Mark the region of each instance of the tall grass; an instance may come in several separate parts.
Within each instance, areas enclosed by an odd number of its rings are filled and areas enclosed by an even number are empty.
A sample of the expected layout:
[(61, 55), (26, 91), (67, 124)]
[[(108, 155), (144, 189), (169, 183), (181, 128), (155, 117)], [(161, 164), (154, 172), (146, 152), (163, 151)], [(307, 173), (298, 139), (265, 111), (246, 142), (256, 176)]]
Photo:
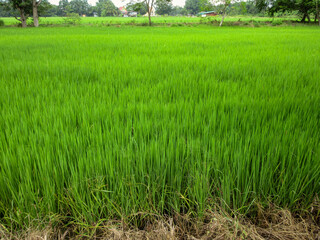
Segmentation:
[(199, 216), (216, 204), (245, 214), (254, 213), (256, 204), (272, 203), (292, 209), (307, 209), (320, 189), (320, 86), (319, 80), (320, 58), (320, 43), (313, 40), (320, 35), (319, 29), (310, 27), (299, 28), (221, 29), (204, 27), (192, 28), (90, 28), (76, 27), (49, 29), (1, 29), (0, 39), (0, 223), (13, 227), (27, 226), (39, 220), (49, 221), (55, 216), (67, 217), (69, 221), (91, 224), (110, 219), (118, 219), (142, 212), (161, 214), (190, 213)]

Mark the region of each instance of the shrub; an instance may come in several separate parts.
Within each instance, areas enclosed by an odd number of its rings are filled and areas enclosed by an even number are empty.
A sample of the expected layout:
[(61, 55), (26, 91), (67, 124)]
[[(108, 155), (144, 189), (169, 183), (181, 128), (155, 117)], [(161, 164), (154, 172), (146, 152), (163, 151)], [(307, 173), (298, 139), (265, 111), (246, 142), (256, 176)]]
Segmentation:
[(260, 27), (260, 23), (257, 21), (253, 20), (252, 23), (254, 27)]
[(148, 22), (143, 22), (139, 24), (136, 25), (141, 26), (148, 26), (149, 25)]
[(252, 26), (256, 27), (260, 27), (260, 24), (256, 22), (252, 24), (254, 25)]
[(74, 13), (68, 13), (66, 17), (65, 19), (64, 17), (64, 22), (67, 24), (74, 24), (72, 25), (80, 24), (81, 20), (80, 16), (78, 15), (80, 14)]
[(211, 18), (209, 17), (201, 17), (200, 19), (200, 23), (203, 24), (208, 24), (206, 23), (210, 22)]
[(0, 19), (0, 27), (5, 25), (3, 20)]
[(30, 27), (34, 26), (34, 19), (33, 18), (29, 18), (27, 22), (27, 26), (31, 26)]
[(172, 27), (178, 27), (185, 26), (183, 24), (179, 23), (175, 23), (170, 26)]
[(282, 20), (278, 19), (276, 19), (272, 21), (272, 25), (275, 26), (283, 24)]

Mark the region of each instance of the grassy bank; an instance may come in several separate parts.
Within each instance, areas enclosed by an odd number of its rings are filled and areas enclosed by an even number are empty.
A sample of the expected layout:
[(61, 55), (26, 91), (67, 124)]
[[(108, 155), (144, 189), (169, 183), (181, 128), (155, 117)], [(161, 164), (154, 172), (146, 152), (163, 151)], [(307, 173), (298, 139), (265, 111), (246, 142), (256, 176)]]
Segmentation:
[[(143, 25), (148, 26), (148, 18), (146, 17), (129, 18), (119, 17), (81, 17), (78, 24), (83, 25), (94, 25), (92, 26), (101, 25)], [(160, 17), (153, 17), (152, 19), (153, 23), (157, 25), (172, 24), (197, 24), (206, 23), (214, 21), (222, 21), (220, 16), (204, 18), (200, 17)], [(272, 22), (295, 21), (299, 21), (299, 17), (295, 16), (285, 17), (274, 17), (276, 18), (268, 17), (244, 16), (229, 16), (224, 20), (227, 22), (262, 22)], [(62, 17), (40, 17), (40, 25), (45, 26), (50, 25), (62, 25), (66, 24), (66, 18)], [(18, 25), (20, 22), (14, 18), (0, 18), (2, 20), (3, 20), (5, 25), (8, 26)], [(32, 25), (32, 20), (31, 17), (28, 21), (29, 24)]]
[(271, 203), (294, 212), (308, 211), (320, 189), (320, 86), (319, 80), (320, 58), (320, 42), (313, 40), (320, 37), (320, 29), (315, 27), (243, 28), (215, 28), (202, 26), (193, 28), (78, 27), (70, 28), (0, 28), (0, 210), (1, 224), (11, 230), (52, 222), (57, 219), (64, 224), (78, 223), (88, 227), (106, 221), (127, 219), (137, 227), (145, 219), (138, 214), (145, 213), (167, 216), (188, 214), (199, 219), (218, 205), (228, 213), (233, 212), (253, 217), (258, 215), (259, 206), (267, 206)]

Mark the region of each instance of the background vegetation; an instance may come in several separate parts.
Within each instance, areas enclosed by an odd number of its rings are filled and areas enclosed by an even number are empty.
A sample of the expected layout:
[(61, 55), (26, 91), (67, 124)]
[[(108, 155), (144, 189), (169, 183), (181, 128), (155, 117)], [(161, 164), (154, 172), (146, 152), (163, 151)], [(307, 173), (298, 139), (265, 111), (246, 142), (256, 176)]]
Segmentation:
[[(69, 14), (65, 17), (56, 17), (40, 18), (40, 24), (43, 26), (57, 26), (74, 24), (78, 25), (89, 26), (110, 26), (115, 25), (119, 26), (123, 25), (148, 26), (148, 17), (131, 18), (109, 17), (101, 17), (97, 18), (91, 17), (82, 18), (75, 14)], [(255, 26), (260, 27), (258, 26), (272, 25), (273, 23), (277, 23), (280, 25), (284, 23), (288, 23), (289, 25), (293, 25), (299, 20), (298, 16), (279, 17), (275, 18), (269, 17), (261, 17), (239, 16), (230, 16), (225, 19), (226, 25), (234, 25)], [(172, 17), (154, 17), (152, 21), (153, 21), (154, 25), (182, 26), (195, 26), (201, 24), (207, 24), (212, 26), (220, 21), (222, 17), (209, 17), (205, 18), (195, 17)], [(14, 18), (7, 17), (9, 18), (0, 18), (5, 26), (15, 26), (20, 23)], [(27, 20), (28, 26), (32, 26), (32, 19)]]
[[(297, 0), (293, 1), (283, 0), (262, 0), (246, 1), (224, 0), (215, 1), (211, 0), (186, 0), (185, 7), (173, 6), (171, 0), (155, 0), (152, 6), (142, 0), (133, 0), (126, 5), (127, 11), (136, 11), (139, 16), (145, 15), (150, 8), (155, 8), (157, 15), (164, 16), (194, 16), (203, 11), (213, 11), (221, 16), (225, 13), (229, 16), (239, 16), (237, 15), (252, 17), (252, 16), (265, 17), (283, 17), (294, 16), (303, 22), (319, 22), (319, 0)], [(38, 11), (40, 16), (45, 17), (66, 17), (71, 14), (77, 14), (80, 16), (87, 16), (108, 17), (123, 16), (123, 13), (115, 6), (111, 0), (99, 0), (95, 6), (90, 6), (86, 0), (61, 0), (58, 6), (50, 4), (47, 0), (39, 1)], [(33, 0), (0, 0), (0, 17), (16, 17), (21, 16), (21, 9), (28, 15), (32, 16), (32, 9), (31, 5)]]

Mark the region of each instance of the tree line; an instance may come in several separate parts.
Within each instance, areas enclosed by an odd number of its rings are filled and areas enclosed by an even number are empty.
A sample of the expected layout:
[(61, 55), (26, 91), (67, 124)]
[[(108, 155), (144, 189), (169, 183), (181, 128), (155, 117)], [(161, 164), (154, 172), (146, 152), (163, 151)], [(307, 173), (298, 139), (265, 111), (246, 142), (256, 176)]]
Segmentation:
[[(134, 11), (141, 15), (147, 14), (149, 18), (149, 25), (151, 25), (151, 14), (153, 9), (156, 9), (156, 14), (161, 15), (175, 16), (184, 15), (195, 15), (202, 11), (213, 11), (222, 15), (221, 26), (223, 22), (223, 18), (227, 15), (266, 15), (273, 16), (276, 14), (294, 14), (300, 16), (302, 22), (309, 21), (319, 22), (319, 5), (320, 0), (254, 0), (250, 1), (232, 0), (186, 0), (185, 7), (173, 6), (172, 0), (133, 0), (126, 5), (127, 11)], [(0, 0), (0, 17), (14, 17), (21, 22), (21, 27), (27, 27), (26, 20), (32, 16), (34, 27), (39, 26), (39, 16), (47, 17), (56, 16), (66, 17), (70, 14), (105, 17), (108, 16), (120, 16), (121, 12), (114, 4), (111, 0), (98, 0), (95, 6), (91, 6), (87, 0), (60, 0), (59, 5), (54, 5), (45, 0)]]
[[(71, 13), (75, 13), (80, 15), (105, 17), (110, 16), (117, 16), (121, 15), (120, 10), (115, 6), (111, 0), (99, 0), (94, 7), (90, 5), (87, 0), (60, 0), (59, 5), (54, 5), (49, 3), (48, 0), (38, 0), (37, 4), (38, 8), (38, 15), (44, 17), (52, 17), (56, 16), (60, 17), (64, 17)], [(155, 9), (157, 15), (180, 16), (195, 15), (202, 11), (215, 11), (219, 12), (221, 7), (217, 4), (216, 6), (209, 1), (195, 0), (186, 0), (184, 7), (174, 6), (171, 1), (159, 0), (154, 2), (152, 7)], [(31, 12), (32, 8), (31, 0), (0, 0), (0, 17), (14, 17), (20, 15), (22, 10), (25, 15), (32, 16)], [(254, 15), (260, 13), (254, 2), (252, 2), (231, 3), (229, 9), (229, 15), (240, 15), (249, 14)], [(148, 14), (148, 2), (142, 1), (131, 1), (126, 6), (127, 11), (134, 11), (141, 15)], [(150, 6), (149, 10), (151, 10)]]

